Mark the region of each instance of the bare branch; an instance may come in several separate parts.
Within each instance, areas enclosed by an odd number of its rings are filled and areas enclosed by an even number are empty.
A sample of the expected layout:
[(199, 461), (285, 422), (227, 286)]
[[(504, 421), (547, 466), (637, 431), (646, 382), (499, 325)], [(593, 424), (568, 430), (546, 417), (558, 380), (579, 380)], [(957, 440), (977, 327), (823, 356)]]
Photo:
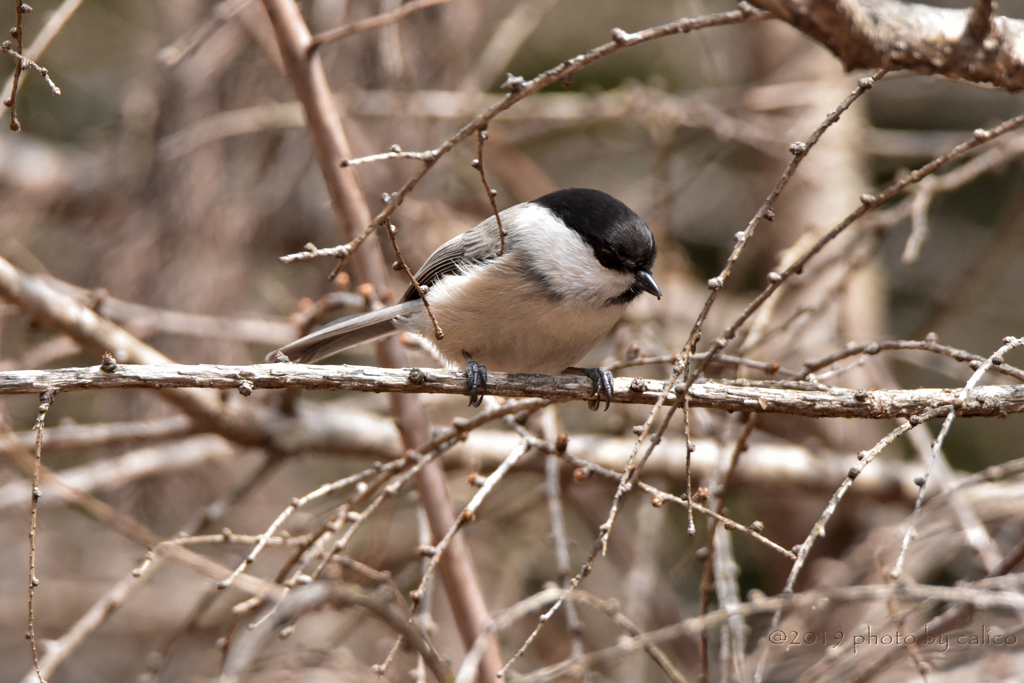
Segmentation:
[[(231, 574), (231, 570), (186, 548), (177, 545), (163, 546), (161, 537), (148, 528), (102, 501), (66, 483), (61, 476), (45, 466), (39, 466), (41, 490), (48, 495), (56, 495), (70, 504), (78, 507), (87, 514), (103, 523), (120, 535), (144, 547), (152, 549), (160, 556), (168, 559), (203, 576), (216, 580), (224, 579)], [(275, 599), (281, 595), (281, 588), (271, 582), (253, 576), (243, 576), (235, 583), (238, 588), (248, 593), (268, 599)], [(13, 449), (11, 459), (24, 471), (31, 472), (35, 465), (31, 452), (23, 449)], [(13, 440), (10, 434), (0, 423), (0, 442)]]
[(40, 583), (36, 573), (36, 541), (37, 537), (39, 500), (42, 494), (40, 484), (42, 465), (42, 449), (45, 418), (57, 393), (51, 389), (41, 393), (35, 426), (36, 435), (31, 496), (29, 539), (28, 629), (26, 635), (30, 642), (33, 666), (39, 683), (45, 683), (40, 667), (39, 651), (35, 631), (35, 590)]
[(529, 80), (510, 74), (503, 87), (512, 92), (465, 124), (451, 137), (440, 146), (430, 151), (422, 168), (415, 174), (396, 192), (389, 195), (387, 206), (372, 220), (372, 226), (382, 226), (435, 163), (458, 144), (473, 134), (486, 128), (491, 120), (520, 101), (538, 92), (547, 86), (569, 77), (586, 66), (623, 49), (664, 37), (710, 27), (741, 23), (767, 18), (767, 14), (763, 13), (744, 3), (740, 10), (709, 15), (692, 19), (687, 18), (634, 33), (628, 33), (619, 29), (612, 30), (613, 41), (571, 58)]
[(251, 0), (222, 0), (213, 7), (208, 17), (170, 44), (160, 49), (156, 55), (157, 59), (166, 66), (174, 67), (191, 54), (225, 23), (248, 5)]
[[(897, 580), (902, 574), (904, 562), (909, 545), (917, 535), (916, 524), (925, 498), (926, 486), (933, 466), (938, 457), (956, 415), (955, 411), (951, 410), (946, 413), (941, 429), (932, 444), (930, 456), (927, 460), (924, 474), (915, 480), (919, 487), (919, 491), (901, 547), (900, 552), (894, 565), (890, 572), (890, 578)], [(1002, 346), (979, 366), (963, 388), (960, 396), (966, 396), (977, 384), (993, 364), (1002, 364), (1004, 355), (1009, 351), (1024, 344), (1024, 340), (1013, 337), (1005, 337)]]
[[(170, 363), (170, 359), (71, 297), (56, 292), (39, 278), (21, 272), (4, 259), (0, 257), (0, 296), (13, 302), (26, 314), (41, 324), (64, 333), (98, 356), (109, 351), (119, 362)], [(249, 415), (233, 413), (226, 408), (219, 398), (208, 392), (188, 390), (183, 392), (170, 392), (165, 397), (191, 417), (204, 424), (215, 425), (218, 432), (229, 435), (243, 443), (257, 443), (269, 436)]]
[(372, 468), (337, 481), (322, 485), (312, 492), (299, 498), (295, 498), (290, 502), (289, 506), (282, 511), (275, 520), (258, 538), (252, 549), (230, 576), (218, 582), (218, 589), (224, 589), (231, 585), (238, 576), (253, 563), (262, 550), (266, 547), (284, 522), (300, 508), (311, 502), (349, 486), (361, 482), (375, 474), (376, 470)]
[[(0, 46), (0, 51), (9, 54), (19, 60), (21, 64), (21, 69), (31, 68), (38, 72), (50, 87), (53, 96), (61, 96), (61, 89), (56, 85), (50, 77), (48, 70), (27, 57), (21, 54), (12, 48), (10, 41), (4, 41)], [(12, 112), (15, 107), (12, 105)]]
[(488, 137), (487, 129), (482, 129), (477, 132), (477, 156), (470, 164), (478, 170), (479, 174), (490, 204), (497, 225), (499, 236), (499, 249), (497, 253), (499, 257), (504, 254), (505, 244), (505, 233), (495, 199), (497, 191), (491, 188), (487, 180), (483, 159), (484, 144)]
[[(344, 235), (350, 240), (362, 226), (364, 233), (387, 222), (386, 215), (373, 222), (353, 169), (342, 168), (341, 161), (352, 156), (346, 133), (334, 105), (322, 62), (312, 50), (313, 39), (297, 5), (293, 0), (262, 0), (272, 25), (288, 77), (305, 111), (314, 150), (336, 217)], [(455, 538), (441, 565), (441, 573), (460, 634), (467, 647), (482, 630), (489, 616), (478, 574), (464, 538)], [(416, 484), (435, 539), (439, 539), (455, 521), (443, 470), (437, 462), (429, 462), (417, 475)], [(413, 449), (430, 439), (429, 420), (423, 407), (413, 396), (394, 394), (389, 397), (398, 427), (407, 448)], [(377, 240), (369, 234), (363, 247), (354, 256), (357, 277), (381, 293), (387, 288), (386, 268)], [(397, 339), (393, 337), (377, 341), (377, 352), (382, 365), (400, 367), (407, 364), (406, 356)], [(480, 671), (486, 678), (501, 664), (497, 641), (493, 641)], [(388, 206), (396, 206), (402, 199), (391, 197)]]
[[(23, 50), (23, 54), (32, 59), (39, 59), (52, 40), (61, 30), (65, 24), (80, 6), (83, 0), (64, 0), (58, 8), (50, 14), (45, 24), (28, 47)], [(4, 85), (0, 88), (0, 92), (11, 90), (14, 80), (14, 74), (7, 79)]]
[[(970, 584), (950, 587), (909, 583), (848, 586), (773, 596), (745, 602), (733, 608), (719, 609), (700, 616), (687, 618), (661, 628), (638, 635), (620, 637), (615, 645), (588, 653), (583, 661), (569, 660), (536, 670), (517, 679), (525, 682), (536, 683), (560, 679), (581, 664), (590, 665), (613, 661), (652, 644), (664, 642), (686, 635), (694, 635), (737, 617), (746, 618), (788, 608), (821, 609), (822, 605), (835, 606), (852, 603), (882, 601), (895, 599), (920, 603), (932, 600), (961, 601), (970, 609), (1024, 609), (1024, 602), (1018, 590), (991, 591)], [(550, 588), (537, 593), (499, 613), (488, 627), (489, 632), (505, 630), (515, 621), (537, 612), (548, 604), (568, 598), (601, 609), (599, 600), (581, 590), (568, 594), (561, 589)], [(455, 681), (459, 683), (471, 680), (472, 667), (478, 653), (475, 645), (461, 666)], [(887, 650), (886, 655), (904, 649), (895, 647)], [(921, 629), (919, 642), (923, 642), (926, 631)], [(1010, 570), (1002, 568), (1004, 574)]]
[[(112, 459), (106, 459), (62, 470), (60, 475), (68, 485), (89, 493), (117, 489), (141, 478), (177, 470), (193, 468), (203, 463), (229, 458), (235, 451), (229, 442), (216, 435), (199, 435), (188, 439), (173, 441), (165, 445), (135, 450)], [(13, 481), (0, 486), (0, 511), (21, 506), (31, 493), (27, 482)], [(53, 497), (48, 497), (41, 502), (48, 503), (56, 502)]]
[[(402, 369), (339, 365), (264, 364), (248, 366), (196, 365), (121, 365), (113, 372), (105, 372), (98, 367), (0, 372), (0, 395), (37, 393), (51, 387), (59, 392), (119, 388), (205, 388), (239, 390), (295, 388), (362, 391), (367, 392), (467, 394), (464, 373), (422, 368)], [(1024, 385), (988, 386), (973, 389), (962, 399), (957, 389), (865, 390), (826, 387), (811, 382), (754, 382), (730, 383), (709, 381), (691, 387), (692, 406), (755, 413), (780, 413), (806, 416), (881, 419), (912, 416), (943, 406), (955, 405), (958, 416), (995, 416), (1024, 411)], [(488, 394), (513, 398), (536, 397), (556, 401), (591, 400), (593, 389), (587, 377), (494, 373), (489, 373)], [(651, 405), (663, 396), (671, 403), (679, 399), (674, 390), (664, 382), (617, 377), (613, 381), (612, 402)]]
[[(197, 429), (196, 424), (184, 416), (175, 416), (170, 418), (140, 422), (119, 422), (96, 424), (64, 424), (48, 428), (44, 436), (43, 444), (48, 453), (65, 452), (75, 449), (107, 448), (125, 444), (172, 439), (179, 439), (196, 433)], [(34, 435), (27, 433), (17, 435), (22, 447), (31, 447), (34, 442)], [(15, 447), (15, 443), (0, 441), (0, 454), (5, 456)]]
[[(9, 98), (3, 102), (10, 110), (10, 131), (17, 132), (21, 131), (21, 125), (17, 118), (16, 112), (17, 108), (17, 96), (21, 73), (26, 65), (20, 56), (15, 62), (14, 72), (11, 81), (11, 93)], [(22, 51), (24, 34), (22, 26), (22, 15), (31, 11), (31, 7), (19, 0), (15, 0), (16, 24), (11, 32), (17, 43), (18, 51)], [(10, 50), (10, 41), (4, 41), (4, 51)]]
[(449, 2), (452, 0), (413, 0), (392, 11), (380, 14), (358, 21), (343, 25), (317, 34), (312, 39), (309, 47), (310, 53), (324, 43), (344, 38), (355, 33), (375, 29), (398, 21), (413, 13), (433, 6)]
[(456, 533), (466, 524), (473, 521), (480, 506), (488, 495), (509, 470), (530, 450), (529, 444), (524, 441), (514, 447), (512, 451), (492, 473), (486, 479), (463, 510), (447, 533), (430, 549), (430, 560), (417, 588), (410, 593), (415, 605), (421, 600), (425, 593), (427, 585)]
[[(885, 351), (902, 350), (921, 350), (949, 357), (961, 363), (969, 363), (974, 370), (988, 359), (984, 357), (938, 343), (934, 335), (930, 335), (923, 341), (908, 341), (901, 340), (874, 342), (863, 344), (850, 344), (842, 350), (819, 359), (810, 359), (804, 362), (804, 369), (799, 375), (799, 379), (807, 379), (814, 373), (845, 358), (863, 354), (872, 355)], [(989, 368), (993, 371), (1024, 382), (1024, 370), (1003, 363)]]
[(295, 589), (277, 605), (272, 606), (273, 618), (260, 621), (260, 625), (245, 634), (229, 651), (224, 664), (224, 670), (220, 680), (232, 683), (243, 679), (242, 674), (268, 640), (277, 636), (282, 627), (297, 620), (301, 615), (324, 606), (330, 606), (338, 610), (353, 607), (361, 607), (401, 635), (412, 648), (425, 659), (429, 668), (439, 682), (451, 681), (454, 675), (446, 663), (417, 629), (410, 618), (395, 602), (389, 591), (383, 588), (373, 591), (356, 586), (338, 585), (322, 582)]
[(989, 82), (1001, 88), (1014, 91), (1024, 87), (1024, 21), (1001, 16), (989, 18), (992, 9), (987, 0), (980, 0), (976, 9), (955, 9), (891, 0), (751, 0), (753, 4), (772, 13), (830, 49), (849, 70), (864, 68), (909, 69), (922, 74), (937, 74), (978, 83)]
[(386, 232), (395, 254), (396, 260), (392, 269), (403, 271), (420, 298), (433, 327), (435, 340), (440, 340), (444, 338), (444, 333), (427, 298), (427, 287), (421, 284), (408, 264), (403, 257), (397, 239), (397, 227), (389, 221), (386, 227)]

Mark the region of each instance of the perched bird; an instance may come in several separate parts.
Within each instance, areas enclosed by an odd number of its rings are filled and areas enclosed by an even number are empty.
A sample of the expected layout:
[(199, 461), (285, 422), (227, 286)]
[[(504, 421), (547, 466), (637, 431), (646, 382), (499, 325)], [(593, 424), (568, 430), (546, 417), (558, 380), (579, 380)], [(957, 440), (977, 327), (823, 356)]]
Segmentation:
[[(564, 189), (501, 211), (501, 226), (505, 234), (503, 252), (497, 222), (494, 215), (436, 249), (416, 274), (417, 281), (427, 288), (426, 299), (444, 334), (438, 341), (417, 288), (410, 286), (399, 303), (379, 310), (338, 320), (268, 355), (270, 361), (280, 353), (293, 362), (310, 363), (350, 347), (400, 331), (416, 332), (430, 342), (451, 366), (465, 365), (471, 406), (479, 406), (486, 389), (487, 369), (511, 373), (559, 374), (577, 363), (607, 335), (631, 302), (645, 291), (661, 299), (661, 292), (652, 275), (657, 248), (646, 223), (622, 202), (597, 189)], [(592, 367), (581, 371), (593, 380), (597, 407), (602, 397), (611, 405), (611, 373)]]

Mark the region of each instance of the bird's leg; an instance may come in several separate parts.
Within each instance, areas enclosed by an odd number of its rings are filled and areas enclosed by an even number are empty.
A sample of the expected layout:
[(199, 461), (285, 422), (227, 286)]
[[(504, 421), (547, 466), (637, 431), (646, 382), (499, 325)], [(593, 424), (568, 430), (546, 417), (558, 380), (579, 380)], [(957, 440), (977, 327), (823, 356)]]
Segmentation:
[(466, 351), (462, 352), (466, 360), (466, 366), (465, 371), (470, 398), (469, 407), (479, 407), (486, 393), (487, 377), (487, 371), (485, 366), (475, 361)]

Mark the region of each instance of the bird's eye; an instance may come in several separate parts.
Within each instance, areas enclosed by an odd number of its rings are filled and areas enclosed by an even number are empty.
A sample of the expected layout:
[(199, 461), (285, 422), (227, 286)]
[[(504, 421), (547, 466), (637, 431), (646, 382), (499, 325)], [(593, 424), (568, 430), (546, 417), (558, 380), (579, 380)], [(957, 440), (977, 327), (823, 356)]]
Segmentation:
[(595, 247), (594, 249), (596, 257), (603, 267), (615, 270), (622, 270), (623, 266), (621, 258), (609, 248), (605, 247)]

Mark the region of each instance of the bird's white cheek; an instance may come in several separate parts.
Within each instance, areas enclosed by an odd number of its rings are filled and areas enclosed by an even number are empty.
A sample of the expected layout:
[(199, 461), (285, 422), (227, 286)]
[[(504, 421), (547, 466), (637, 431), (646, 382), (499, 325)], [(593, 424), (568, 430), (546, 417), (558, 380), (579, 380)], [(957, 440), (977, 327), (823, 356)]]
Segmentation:
[(543, 277), (547, 285), (555, 296), (571, 301), (596, 306), (618, 296), (632, 285), (634, 277), (630, 274), (611, 270), (602, 266), (595, 256), (593, 250), (578, 233), (567, 227), (546, 208), (535, 205), (526, 205), (519, 216), (515, 228), (517, 247), (530, 256), (524, 257), (534, 272)]

